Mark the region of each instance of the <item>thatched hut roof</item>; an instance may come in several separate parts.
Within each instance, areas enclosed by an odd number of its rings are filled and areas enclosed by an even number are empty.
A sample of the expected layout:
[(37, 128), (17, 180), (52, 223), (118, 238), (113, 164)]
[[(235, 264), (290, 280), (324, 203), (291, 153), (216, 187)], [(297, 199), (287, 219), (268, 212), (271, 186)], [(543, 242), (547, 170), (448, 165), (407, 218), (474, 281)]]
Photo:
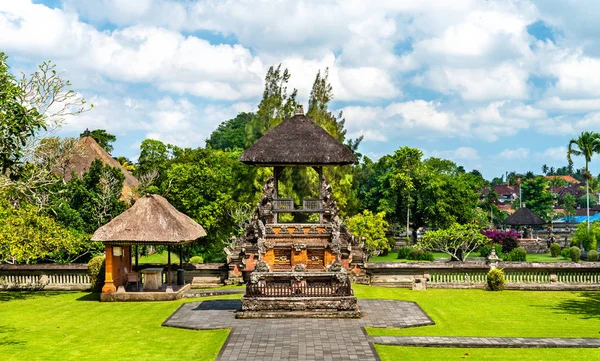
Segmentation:
[(301, 112), (300, 112), (267, 132), (252, 146), (241, 155), (240, 161), (247, 164), (264, 166), (273, 165), (299, 166), (304, 165), (340, 165), (353, 164), (356, 160), (350, 149), (337, 140)]
[(547, 223), (547, 222), (527, 208), (523, 207), (518, 210), (506, 219), (503, 223), (507, 225), (518, 226), (530, 226), (543, 225)]
[(186, 215), (177, 210), (164, 198), (158, 195), (150, 194), (138, 199), (133, 206), (97, 230), (91, 238), (95, 241), (101, 241), (106, 243), (123, 244), (180, 244), (195, 240), (207, 235), (202, 226)]
[(90, 136), (84, 136), (79, 140), (78, 144), (81, 148), (80, 154), (75, 155), (71, 161), (69, 169), (65, 172), (64, 177), (66, 181), (70, 180), (73, 172), (80, 176), (81, 176), (89, 170), (93, 161), (97, 159), (101, 160), (106, 165), (118, 168), (123, 172), (125, 179), (123, 183), (122, 196), (125, 198), (136, 198), (133, 190), (139, 187), (139, 181), (126, 169), (113, 158)]

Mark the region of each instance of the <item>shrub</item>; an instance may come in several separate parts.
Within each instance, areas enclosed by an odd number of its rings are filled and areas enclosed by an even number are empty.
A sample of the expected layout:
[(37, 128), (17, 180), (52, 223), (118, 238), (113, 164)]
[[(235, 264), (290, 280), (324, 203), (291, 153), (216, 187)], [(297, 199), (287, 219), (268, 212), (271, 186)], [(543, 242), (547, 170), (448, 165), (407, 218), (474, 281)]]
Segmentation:
[(511, 252), (519, 246), (517, 241), (516, 238), (508, 237), (503, 240), (502, 245), (502, 253), (507, 254)]
[(430, 252), (415, 248), (413, 248), (410, 253), (408, 257), (409, 260), (422, 261), (429, 261), (433, 262), (434, 260), (434, 255)]
[(189, 262), (193, 264), (200, 264), (204, 263), (204, 260), (202, 256), (194, 256), (190, 258)]
[(600, 237), (600, 223), (596, 222), (592, 222), (590, 225), (590, 230), (588, 231), (586, 222), (579, 224), (573, 235), (573, 239), (570, 246), (582, 246), (586, 251), (595, 250), (596, 248), (597, 239)]
[[(488, 238), (495, 244), (502, 244), (502, 253), (508, 253), (514, 249), (518, 247), (517, 239), (521, 237), (521, 234), (512, 229), (506, 230), (508, 231), (487, 230), (482, 233)], [(497, 249), (497, 253), (500, 254), (500, 253)]]
[(550, 252), (552, 257), (557, 257), (560, 255), (561, 251), (560, 245), (557, 243), (552, 243), (550, 246)]
[(491, 253), (492, 249), (492, 245), (484, 245), (479, 248), (479, 253), (480, 257), (488, 257)]
[(91, 287), (92, 291), (97, 292), (101, 291), (105, 281), (105, 255), (100, 255), (102, 256), (97, 256), (93, 258), (89, 261), (87, 265), (91, 283)]
[(504, 289), (505, 280), (504, 273), (502, 269), (495, 268), (490, 270), (487, 274), (487, 289), (491, 291), (500, 291)]
[(566, 247), (562, 249), (560, 253), (561, 256), (566, 259), (570, 259), (570, 247)]
[(507, 261), (525, 262), (526, 261), (527, 253), (525, 249), (521, 247), (518, 247), (513, 250), (509, 253), (505, 255), (504, 260)]
[(579, 262), (581, 254), (580, 249), (577, 247), (574, 246), (570, 248), (570, 257), (573, 262)]
[(408, 259), (408, 258), (410, 254), (414, 249), (413, 247), (404, 246), (406, 247), (401, 247), (398, 251), (398, 259)]
[(588, 252), (588, 260), (591, 262), (597, 262), (598, 260), (598, 252), (596, 250), (592, 250)]

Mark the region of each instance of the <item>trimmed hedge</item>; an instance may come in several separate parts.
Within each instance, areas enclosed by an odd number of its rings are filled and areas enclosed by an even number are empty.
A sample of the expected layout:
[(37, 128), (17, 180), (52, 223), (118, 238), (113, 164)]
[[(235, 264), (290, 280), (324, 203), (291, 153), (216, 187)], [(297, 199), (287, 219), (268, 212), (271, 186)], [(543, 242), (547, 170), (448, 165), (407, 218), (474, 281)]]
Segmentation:
[(557, 243), (553, 243), (550, 245), (550, 249), (551, 257), (557, 257), (559, 256), (561, 252), (561, 248), (559, 244)]
[(91, 283), (91, 290), (95, 292), (100, 292), (105, 282), (105, 255), (100, 255), (102, 256), (97, 256), (92, 258), (87, 264), (88, 268), (88, 272), (90, 277)]
[(598, 260), (598, 252), (596, 250), (592, 250), (588, 252), (588, 260), (591, 262), (597, 262)]
[(502, 269), (496, 268), (494, 268), (487, 273), (487, 289), (491, 291), (500, 291), (504, 289), (505, 279), (504, 273)]
[(578, 247), (574, 246), (570, 248), (570, 257), (573, 262), (579, 262), (581, 255), (580, 249)]

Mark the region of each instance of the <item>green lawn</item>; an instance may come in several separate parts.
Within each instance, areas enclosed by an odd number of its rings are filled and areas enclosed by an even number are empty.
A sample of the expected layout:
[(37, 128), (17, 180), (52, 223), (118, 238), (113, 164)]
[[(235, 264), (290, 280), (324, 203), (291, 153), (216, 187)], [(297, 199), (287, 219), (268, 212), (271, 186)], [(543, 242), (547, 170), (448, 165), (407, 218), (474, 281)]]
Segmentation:
[(178, 308), (181, 303), (190, 301), (122, 303), (99, 303), (97, 295), (79, 292), (46, 292), (32, 293), (0, 292), (0, 357), (3, 361), (14, 360), (159, 360), (214, 360), (228, 334), (228, 330), (198, 331), (161, 327), (161, 323)]
[(382, 361), (411, 360), (445, 361), (450, 360), (502, 361), (512, 361), (517, 360), (521, 361), (532, 360), (538, 361), (561, 360), (595, 361), (600, 359), (600, 349), (594, 349), (520, 349), (476, 348), (472, 349), (454, 348), (405, 347), (374, 345)]
[[(179, 360), (183, 359), (214, 360), (227, 336), (228, 330), (196, 331), (160, 327), (161, 323), (183, 303), (199, 300), (188, 299), (171, 302), (99, 303), (96, 295), (80, 292), (46, 292), (32, 293), (0, 292), (0, 354), (3, 360)], [(370, 335), (490, 336), (503, 337), (600, 337), (600, 292), (572, 292), (514, 291), (492, 292), (480, 290), (452, 290), (432, 289), (423, 291), (355, 285), (355, 294), (360, 298), (376, 298), (415, 301), (431, 316), (437, 325), (405, 329), (367, 329)], [(417, 348), (390, 346), (376, 346), (383, 360), (447, 360), (465, 358), (480, 360), (600, 360), (600, 350), (578, 349), (483, 349)], [(238, 299), (240, 294), (202, 299)]]
[[(165, 251), (161, 253), (155, 253), (151, 255), (145, 256), (140, 256), (137, 261), (141, 264), (149, 264), (147, 263), (156, 264), (167, 264), (168, 257), (168, 253)], [(179, 264), (179, 256), (175, 253), (171, 251), (171, 264)]]

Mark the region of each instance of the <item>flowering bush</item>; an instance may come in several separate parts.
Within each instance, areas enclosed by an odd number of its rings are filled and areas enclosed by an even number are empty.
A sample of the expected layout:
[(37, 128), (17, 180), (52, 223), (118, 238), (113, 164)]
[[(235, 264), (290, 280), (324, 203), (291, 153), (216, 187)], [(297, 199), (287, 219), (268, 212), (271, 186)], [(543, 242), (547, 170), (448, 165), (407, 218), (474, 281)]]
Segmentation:
[(502, 245), (502, 252), (506, 254), (510, 253), (514, 249), (518, 247), (517, 239), (521, 237), (521, 234), (517, 232), (513, 228), (506, 231), (492, 230), (486, 230), (481, 233), (485, 236), (493, 243)]

